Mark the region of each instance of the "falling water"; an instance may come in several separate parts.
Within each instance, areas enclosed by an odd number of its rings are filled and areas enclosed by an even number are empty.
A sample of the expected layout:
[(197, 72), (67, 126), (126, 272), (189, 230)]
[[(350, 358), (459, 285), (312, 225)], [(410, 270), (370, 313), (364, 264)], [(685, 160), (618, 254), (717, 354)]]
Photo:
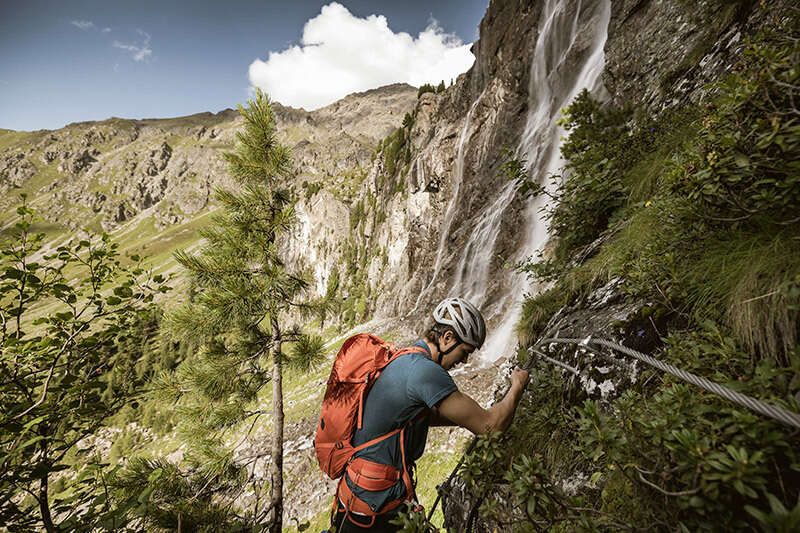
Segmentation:
[(479, 307), (483, 306), (486, 297), (490, 266), (495, 243), (500, 232), (502, 217), (515, 194), (519, 185), (510, 180), (504, 187), (495, 201), (489, 204), (479, 217), (479, 221), (473, 230), (459, 262), (451, 294), (463, 297)]
[[(604, 48), (611, 11), (610, 0), (595, 2), (584, 0), (547, 0), (540, 21), (538, 37), (533, 57), (529, 91), (529, 112), (525, 129), (516, 154), (525, 158), (529, 175), (552, 192), (549, 176), (560, 172), (564, 162), (560, 155), (561, 144), (565, 132), (557, 123), (562, 108), (566, 106), (585, 88), (596, 93), (600, 88), (600, 78), (604, 65)], [(502, 318), (499, 326), (491, 333), (483, 350), (483, 362), (488, 363), (509, 352), (517, 342), (513, 330), (519, 316), (522, 302), (526, 294), (536, 290), (522, 274), (513, 274), (511, 288), (497, 304), (498, 313)], [(547, 208), (545, 194), (530, 202), (526, 210), (526, 239), (516, 259), (521, 260), (537, 255), (543, 248), (548, 238), (548, 227), (541, 211)], [(473, 259), (472, 271), (486, 277), (489, 269), (482, 264), (491, 261), (497, 229), (483, 232), (489, 238), (469, 248), (478, 251)], [(593, 31), (590, 47), (579, 64), (568, 65), (567, 60), (572, 58), (576, 42), (588, 36), (579, 32)], [(587, 10), (596, 10), (592, 27), (582, 30), (579, 22)], [(473, 295), (480, 301), (485, 297), (486, 283), (484, 279), (470, 283), (485, 293)], [(490, 222), (499, 226), (501, 217)], [(481, 239), (477, 231), (471, 236), (475, 239)], [(511, 193), (508, 203), (514, 198)]]
[(453, 178), (454, 186), (451, 198), (446, 211), (439, 238), (432, 276), (425, 288), (419, 294), (412, 312), (416, 310), (423, 299), (431, 290), (440, 273), (446, 249), (447, 240), (450, 235), (450, 231), (457, 208), (460, 195), (460, 190), (464, 174), (464, 161), (467, 142), (471, 136), (471, 118), (482, 97), (478, 97), (471, 106), (465, 118), (457, 143), (457, 150)]

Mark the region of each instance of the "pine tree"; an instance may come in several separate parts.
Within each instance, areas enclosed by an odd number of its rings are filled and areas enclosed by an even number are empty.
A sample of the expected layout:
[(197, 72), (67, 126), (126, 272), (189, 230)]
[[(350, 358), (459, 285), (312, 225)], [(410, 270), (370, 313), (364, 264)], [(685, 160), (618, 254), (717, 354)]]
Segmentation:
[[(192, 500), (234, 501), (243, 490), (243, 477), (258, 498), (264, 486), (245, 466), (234, 461), (234, 449), (225, 446), (224, 437), (234, 426), (251, 427), (265, 411), (257, 407), (258, 396), (270, 382), (272, 387), (272, 438), (268, 504), (238, 514), (235, 509), (218, 517), (222, 524), (259, 528), (266, 522), (270, 531), (281, 531), (283, 504), (283, 475), (282, 471), (284, 415), (282, 385), (286, 343), (296, 343), (292, 353), (304, 361), (313, 360), (322, 347), (319, 342), (309, 342), (297, 325), (288, 325), (300, 317), (299, 312), (310, 310), (310, 304), (302, 299), (308, 284), (301, 274), (293, 271), (281, 258), (281, 250), (295, 216), (293, 196), (289, 188), (291, 173), (290, 152), (277, 141), (275, 121), (267, 96), (259, 90), (246, 107), (238, 106), (244, 121), (243, 131), (238, 132), (235, 151), (224, 154), (231, 175), (237, 183), (236, 190), (218, 190), (216, 196), (222, 208), (210, 227), (202, 232), (205, 242), (198, 254), (179, 252), (175, 257), (188, 271), (194, 292), (191, 302), (172, 313), (168, 323), (178, 339), (191, 339), (199, 345), (198, 353), (183, 363), (174, 375), (164, 379), (164, 386), (173, 390), (184, 414), (178, 428), (189, 443), (189, 459), (193, 475), (200, 473), (205, 482), (194, 485)], [(175, 508), (176, 520), (189, 520), (187, 508)], [(146, 470), (147, 466), (140, 463), (137, 468)]]

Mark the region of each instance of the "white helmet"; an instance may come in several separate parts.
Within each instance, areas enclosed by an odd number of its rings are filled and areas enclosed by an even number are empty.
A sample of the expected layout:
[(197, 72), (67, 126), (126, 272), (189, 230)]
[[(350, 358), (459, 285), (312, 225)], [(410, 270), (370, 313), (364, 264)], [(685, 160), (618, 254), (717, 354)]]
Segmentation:
[(461, 298), (447, 298), (438, 304), (433, 313), (433, 318), (436, 323), (452, 327), (459, 339), (464, 342), (474, 346), (478, 349), (483, 345), (486, 335), (486, 329), (485, 322), (479, 310), (469, 302)]

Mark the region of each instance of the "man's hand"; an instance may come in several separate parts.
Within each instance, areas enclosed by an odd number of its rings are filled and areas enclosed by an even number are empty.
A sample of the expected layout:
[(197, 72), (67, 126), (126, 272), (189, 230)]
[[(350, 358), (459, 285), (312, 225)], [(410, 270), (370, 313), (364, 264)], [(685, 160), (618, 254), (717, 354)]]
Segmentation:
[(527, 385), (529, 381), (530, 376), (528, 371), (520, 368), (515, 368), (511, 375), (511, 384), (512, 388), (517, 387), (520, 391), (524, 390)]

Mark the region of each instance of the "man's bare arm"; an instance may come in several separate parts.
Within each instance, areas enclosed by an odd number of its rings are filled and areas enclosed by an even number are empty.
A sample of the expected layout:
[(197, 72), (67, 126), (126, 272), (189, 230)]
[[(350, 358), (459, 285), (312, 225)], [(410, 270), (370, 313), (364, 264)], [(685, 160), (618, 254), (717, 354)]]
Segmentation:
[(429, 423), (430, 426), (456, 426), (457, 424), (452, 421), (445, 418), (439, 411), (439, 406), (431, 408), (430, 412)]
[(516, 370), (512, 376), (512, 384), (510, 390), (502, 400), (488, 409), (484, 409), (473, 399), (467, 395), (458, 391), (451, 394), (440, 403), (434, 410), (430, 425), (456, 425), (466, 428), (476, 435), (485, 434), (496, 431), (504, 431), (511, 423), (515, 411), (527, 383), (528, 373), (523, 370)]

